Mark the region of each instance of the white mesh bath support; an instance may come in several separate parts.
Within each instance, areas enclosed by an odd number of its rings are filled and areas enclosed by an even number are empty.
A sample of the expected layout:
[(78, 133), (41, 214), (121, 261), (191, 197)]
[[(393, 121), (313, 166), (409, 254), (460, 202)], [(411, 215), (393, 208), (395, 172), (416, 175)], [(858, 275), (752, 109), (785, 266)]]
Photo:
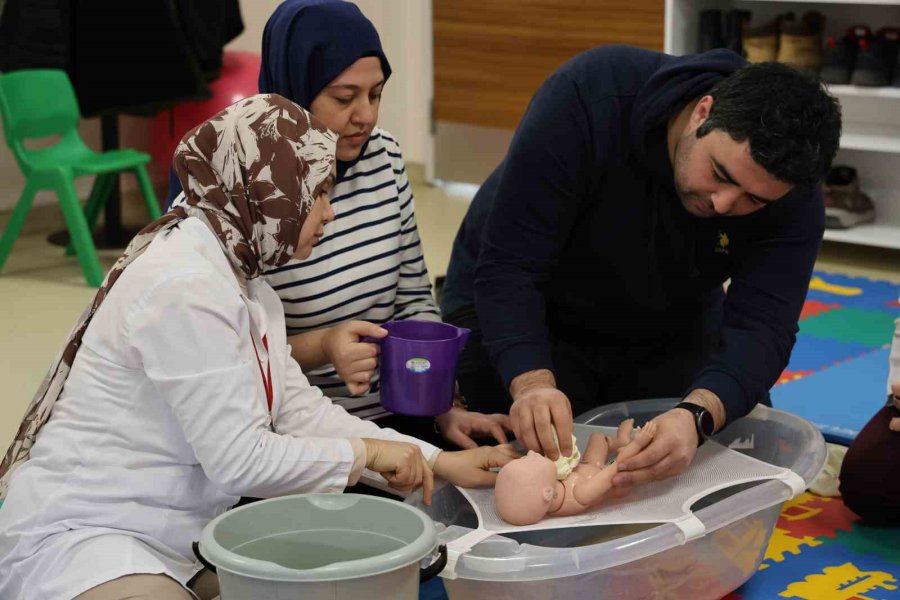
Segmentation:
[[(705, 528), (702, 522), (694, 516), (690, 509), (698, 500), (716, 491), (743, 483), (771, 479), (779, 480), (791, 489), (792, 497), (804, 492), (806, 485), (801, 477), (788, 469), (777, 467), (739, 453), (712, 441), (700, 447), (690, 467), (678, 476), (665, 480), (641, 485), (626, 497), (612, 500), (591, 511), (575, 516), (546, 518), (538, 523), (526, 526), (513, 526), (502, 520), (497, 513), (493, 489), (472, 489), (458, 488), (473, 506), (479, 520), (479, 528), (448, 544), (448, 564), (442, 575), (451, 578), (455, 576), (455, 564), (459, 558), (482, 540), (499, 533), (587, 526), (650, 523), (673, 523), (682, 530), (684, 543), (705, 534)], [(580, 447), (588, 441), (590, 432), (597, 431), (609, 435), (615, 435), (615, 429), (575, 424)]]

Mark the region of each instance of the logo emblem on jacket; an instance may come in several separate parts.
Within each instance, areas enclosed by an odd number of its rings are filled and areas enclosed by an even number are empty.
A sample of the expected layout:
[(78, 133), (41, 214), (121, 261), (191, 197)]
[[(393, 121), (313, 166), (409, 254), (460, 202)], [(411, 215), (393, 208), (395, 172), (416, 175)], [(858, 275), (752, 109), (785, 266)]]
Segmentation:
[(729, 243), (729, 239), (726, 233), (720, 231), (718, 234), (718, 243), (715, 249), (716, 253), (728, 255), (729, 251), (728, 249)]

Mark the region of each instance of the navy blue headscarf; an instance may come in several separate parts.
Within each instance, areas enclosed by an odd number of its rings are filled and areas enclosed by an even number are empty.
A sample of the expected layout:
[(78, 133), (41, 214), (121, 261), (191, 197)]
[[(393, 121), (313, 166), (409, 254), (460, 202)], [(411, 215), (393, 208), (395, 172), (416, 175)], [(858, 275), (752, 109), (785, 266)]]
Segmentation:
[[(258, 84), (260, 93), (276, 93), (309, 110), (313, 99), (338, 76), (360, 58), (374, 56), (380, 60), (385, 82), (391, 74), (391, 68), (382, 48), (376, 29), (355, 4), (341, 0), (284, 0), (268, 20), (263, 33), (261, 66)], [(166, 200), (166, 209), (181, 191), (181, 184), (171, 169), (169, 193)], [(355, 162), (337, 161), (338, 179)], [(364, 156), (365, 145), (359, 155)]]
[(372, 56), (379, 58), (385, 80), (391, 75), (391, 68), (383, 51), (377, 31), (355, 4), (339, 0), (286, 0), (277, 8), (265, 26), (262, 45), (262, 63), (259, 79), (259, 93), (277, 93), (308, 109), (315, 97), (341, 73), (361, 58)]

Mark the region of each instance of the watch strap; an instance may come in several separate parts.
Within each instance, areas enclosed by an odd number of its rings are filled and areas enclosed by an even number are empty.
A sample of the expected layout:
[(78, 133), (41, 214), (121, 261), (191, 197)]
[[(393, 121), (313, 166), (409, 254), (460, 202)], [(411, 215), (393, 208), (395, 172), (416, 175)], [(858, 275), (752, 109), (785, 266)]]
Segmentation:
[(698, 447), (700, 446), (708, 439), (712, 432), (707, 433), (703, 428), (701, 424), (701, 419), (706, 415), (711, 419), (711, 414), (705, 407), (689, 402), (680, 402), (673, 408), (679, 408), (687, 410), (694, 415), (694, 421), (698, 439)]

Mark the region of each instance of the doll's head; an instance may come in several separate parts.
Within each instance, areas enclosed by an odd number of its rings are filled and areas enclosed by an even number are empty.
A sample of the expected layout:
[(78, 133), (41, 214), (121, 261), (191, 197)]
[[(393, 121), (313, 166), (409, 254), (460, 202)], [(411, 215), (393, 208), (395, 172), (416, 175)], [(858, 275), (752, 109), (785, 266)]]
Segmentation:
[(528, 525), (540, 521), (550, 509), (554, 499), (557, 480), (557, 473), (554, 461), (530, 450), (526, 456), (512, 461), (505, 465), (498, 474), (495, 486), (495, 497), (498, 513), (503, 520), (514, 525)]

